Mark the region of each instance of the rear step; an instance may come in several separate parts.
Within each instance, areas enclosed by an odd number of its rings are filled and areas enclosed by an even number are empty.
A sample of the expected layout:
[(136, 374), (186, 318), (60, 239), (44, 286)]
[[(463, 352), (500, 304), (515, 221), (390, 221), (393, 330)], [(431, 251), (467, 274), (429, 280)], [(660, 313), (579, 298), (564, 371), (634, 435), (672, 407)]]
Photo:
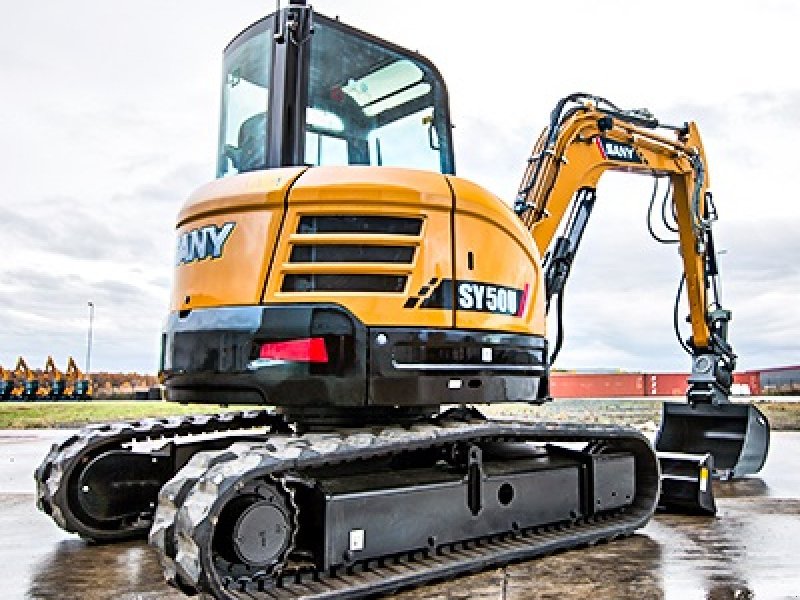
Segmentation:
[(678, 513), (707, 515), (712, 516), (716, 514), (716, 507), (712, 489), (713, 455), (709, 453), (703, 455), (665, 452), (658, 452), (657, 456), (661, 470), (661, 492), (658, 505), (659, 509), (667, 512)]

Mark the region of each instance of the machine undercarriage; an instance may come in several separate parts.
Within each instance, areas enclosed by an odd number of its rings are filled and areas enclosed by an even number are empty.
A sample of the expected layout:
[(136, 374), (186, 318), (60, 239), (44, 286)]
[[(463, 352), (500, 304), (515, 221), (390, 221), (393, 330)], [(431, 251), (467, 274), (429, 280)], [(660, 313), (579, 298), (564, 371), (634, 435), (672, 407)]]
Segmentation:
[[(151, 542), (161, 550), (166, 579), (182, 589), (226, 598), (318, 596), (359, 598), (559, 550), (607, 540), (632, 533), (650, 518), (658, 500), (659, 474), (656, 458), (647, 440), (635, 430), (609, 426), (487, 421), (475, 410), (454, 409), (408, 426), (374, 426), (295, 435), (278, 415), (265, 411), (213, 417), (153, 421), (91, 429), (55, 447), (38, 472), (40, 506), (67, 530), (104, 541), (144, 535), (149, 529)], [(169, 442), (160, 448), (125, 452), (127, 444), (157, 438)], [(216, 441), (197, 442), (194, 435), (226, 432)], [(230, 435), (236, 427), (244, 435), (237, 440)]]

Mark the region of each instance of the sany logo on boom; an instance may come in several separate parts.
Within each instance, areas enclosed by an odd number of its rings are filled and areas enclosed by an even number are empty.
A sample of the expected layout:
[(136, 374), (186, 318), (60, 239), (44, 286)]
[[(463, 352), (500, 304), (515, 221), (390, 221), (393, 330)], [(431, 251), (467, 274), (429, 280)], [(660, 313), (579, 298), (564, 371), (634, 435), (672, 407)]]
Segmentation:
[(604, 159), (610, 159), (625, 162), (638, 163), (642, 162), (641, 158), (637, 153), (634, 147), (628, 144), (607, 139), (599, 136), (595, 138), (598, 147)]
[(186, 264), (207, 259), (216, 259), (222, 256), (224, 246), (235, 227), (235, 222), (228, 222), (219, 227), (212, 224), (186, 232), (178, 236), (177, 242), (176, 265)]

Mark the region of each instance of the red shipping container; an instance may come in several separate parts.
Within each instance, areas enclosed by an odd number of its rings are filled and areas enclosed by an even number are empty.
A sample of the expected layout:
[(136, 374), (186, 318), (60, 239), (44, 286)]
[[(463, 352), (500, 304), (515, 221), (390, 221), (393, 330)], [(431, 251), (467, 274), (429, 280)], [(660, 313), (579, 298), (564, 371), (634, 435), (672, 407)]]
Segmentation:
[(751, 395), (758, 395), (761, 393), (760, 376), (760, 371), (746, 371), (748, 372), (736, 373), (734, 375), (734, 384), (744, 384), (748, 386)]
[[(604, 398), (654, 396), (685, 396), (688, 389), (688, 373), (653, 373), (647, 374), (613, 373), (602, 374), (592, 373), (569, 373), (551, 372), (550, 391), (553, 398)], [(734, 374), (734, 383), (748, 385), (751, 394), (756, 395), (760, 393), (760, 374), (757, 370)]]
[(588, 374), (560, 373), (556, 372), (551, 374), (550, 386), (550, 393), (555, 398), (603, 398), (626, 397), (640, 397), (646, 395), (644, 388), (644, 376), (640, 374), (615, 373), (609, 374)]
[(688, 388), (688, 374), (682, 373), (653, 373), (645, 375), (645, 382), (646, 392), (648, 396), (685, 396)]

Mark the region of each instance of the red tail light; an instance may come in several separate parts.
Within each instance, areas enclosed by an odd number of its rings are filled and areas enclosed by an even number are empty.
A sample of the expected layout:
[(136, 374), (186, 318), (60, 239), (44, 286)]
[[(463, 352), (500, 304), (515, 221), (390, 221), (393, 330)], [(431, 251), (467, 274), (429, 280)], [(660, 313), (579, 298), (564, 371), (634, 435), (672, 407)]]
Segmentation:
[(329, 359), (327, 350), (324, 339), (320, 337), (316, 337), (276, 342), (272, 342), (261, 344), (259, 352), (259, 358), (266, 359), (316, 363), (327, 363)]

